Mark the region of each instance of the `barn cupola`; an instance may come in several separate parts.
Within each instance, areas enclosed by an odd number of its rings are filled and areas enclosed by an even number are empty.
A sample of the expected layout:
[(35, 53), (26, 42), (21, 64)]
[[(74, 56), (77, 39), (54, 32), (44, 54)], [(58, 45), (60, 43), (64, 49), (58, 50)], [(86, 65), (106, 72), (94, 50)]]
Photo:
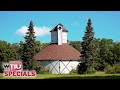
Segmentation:
[(61, 45), (65, 43), (66, 45), (67, 41), (67, 33), (68, 31), (64, 28), (62, 24), (59, 24), (53, 28), (50, 32), (51, 32), (51, 43), (55, 43), (59, 45)]

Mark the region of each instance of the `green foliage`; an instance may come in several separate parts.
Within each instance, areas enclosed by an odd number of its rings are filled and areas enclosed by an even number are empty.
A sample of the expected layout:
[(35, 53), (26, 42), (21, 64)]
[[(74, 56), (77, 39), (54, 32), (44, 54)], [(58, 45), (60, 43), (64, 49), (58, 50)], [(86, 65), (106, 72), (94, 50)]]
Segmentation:
[(96, 71), (93, 65), (89, 67), (85, 64), (87, 63), (80, 63), (77, 68), (78, 68), (77, 71), (78, 69), (78, 74), (92, 74), (96, 72)]
[(82, 48), (81, 47), (81, 42), (79, 41), (70, 41), (69, 45), (70, 45), (80, 52), (81, 52)]
[(21, 59), (23, 63), (23, 69), (25, 69), (30, 70), (34, 68), (34, 66), (30, 66), (35, 64), (31, 64), (36, 61), (34, 60), (33, 59), (33, 58), (35, 54), (35, 38), (34, 34), (35, 34), (34, 30), (33, 26), (34, 28), (33, 23), (31, 20), (29, 27), (27, 28), (29, 28), (27, 33), (26, 34), (25, 38), (24, 36), (25, 40), (25, 41), (26, 42), (21, 44), (22, 48), (20, 49), (22, 49), (21, 52)]
[(0, 73), (4, 73), (3, 72), (2, 62), (0, 60)]
[(108, 74), (117, 74), (118, 73), (119, 75), (120, 71), (120, 64), (114, 64), (113, 66), (109, 65), (105, 68), (105, 73)]
[(42, 48), (42, 43), (40, 41), (36, 41), (35, 39), (35, 53), (38, 53)]
[(115, 72), (112, 66), (110, 65), (108, 65), (105, 69), (105, 73), (108, 74), (114, 74)]
[(41, 63), (35, 60), (31, 60), (30, 63), (30, 69), (32, 70), (36, 70), (37, 75), (39, 72), (40, 74), (41, 67), (42, 69)]
[(70, 74), (77, 74), (78, 72), (78, 70), (76, 69), (72, 69), (70, 72)]
[(87, 24), (88, 24), (86, 28), (86, 30), (85, 34), (83, 38), (82, 45), (82, 50), (81, 55), (82, 53), (81, 60), (82, 66), (81, 66), (77, 69), (81, 69), (77, 71), (79, 72), (77, 73), (81, 73), (79, 74), (84, 73), (85, 73), (87, 69), (88, 71), (87, 73), (89, 73), (89, 67), (92, 65), (93, 65), (93, 53), (94, 45), (92, 41), (93, 41), (94, 37), (93, 27), (91, 27), (91, 23), (92, 24), (90, 19), (89, 19)]
[(94, 65), (94, 68), (99, 71), (103, 71), (107, 65), (110, 65), (103, 60), (99, 59), (95, 64), (97, 65)]
[(106, 38), (101, 39), (101, 41), (99, 43), (100, 48), (99, 46), (100, 50), (100, 55), (101, 59), (108, 63), (112, 65), (113, 63), (114, 65), (113, 56), (113, 52), (112, 54), (111, 50), (113, 47), (113, 41), (110, 39), (104, 39)]
[(19, 59), (19, 55), (18, 50), (19, 45), (16, 43), (11, 44), (6, 42), (7, 41), (1, 41), (0, 39), (0, 60), (6, 62), (8, 62), (14, 60), (18, 60)]
[(81, 62), (83, 63), (79, 63), (78, 67), (77, 65), (78, 74), (84, 74), (86, 72), (87, 68), (86, 64), (84, 63), (86, 62)]
[(41, 49), (43, 49), (47, 47), (50, 43), (42, 43), (42, 45)]
[(93, 42), (94, 44), (94, 48), (95, 46), (93, 53), (93, 60), (94, 64), (93, 64), (96, 70), (100, 70), (103, 71), (107, 65), (113, 65), (120, 62), (120, 43), (118, 42), (113, 42), (113, 40), (111, 39), (106, 39), (104, 38), (100, 39), (96, 39), (94, 38)]
[(120, 73), (120, 62), (119, 64), (115, 64), (113, 67), (115, 71), (115, 73)]
[(49, 74), (49, 69), (47, 69), (43, 67), (41, 68), (39, 73), (42, 74)]
[(111, 51), (113, 54), (113, 63), (116, 64), (114, 63), (119, 63), (120, 61), (120, 42), (114, 42), (113, 47), (111, 50)]
[(88, 74), (92, 74), (96, 72), (95, 68), (93, 66), (89, 66), (91, 67), (88, 67), (85, 73)]

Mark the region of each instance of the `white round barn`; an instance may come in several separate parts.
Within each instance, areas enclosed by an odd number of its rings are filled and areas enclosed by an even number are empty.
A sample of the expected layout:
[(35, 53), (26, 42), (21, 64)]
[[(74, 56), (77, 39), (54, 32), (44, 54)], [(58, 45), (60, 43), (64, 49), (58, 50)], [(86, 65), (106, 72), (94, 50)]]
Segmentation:
[(80, 59), (80, 55), (81, 55), (79, 51), (78, 51), (74, 48), (68, 44), (67, 43), (67, 33), (68, 31), (64, 28), (62, 24), (59, 24), (53, 28), (50, 32), (51, 32), (51, 44), (49, 45), (41, 51), (35, 55), (35, 58), (36, 60), (41, 62), (42, 66), (46, 68), (47, 69), (49, 69), (49, 72), (53, 74), (69, 74), (72, 69), (76, 69), (76, 68), (79, 63)]

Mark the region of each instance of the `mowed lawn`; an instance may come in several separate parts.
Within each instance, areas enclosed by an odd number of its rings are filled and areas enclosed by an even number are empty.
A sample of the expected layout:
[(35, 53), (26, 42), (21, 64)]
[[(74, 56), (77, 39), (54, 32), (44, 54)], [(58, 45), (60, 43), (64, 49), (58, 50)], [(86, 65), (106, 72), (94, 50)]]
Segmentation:
[(2, 73), (0, 73), (0, 79), (120, 79), (120, 74), (106, 74), (103, 72), (97, 72), (94, 74), (86, 74), (82, 75), (74, 74), (37, 74), (37, 76), (35, 77), (30, 77), (32, 78), (28, 77), (30, 78), (26, 77), (21, 77), (23, 78), (17, 77), (4, 77)]

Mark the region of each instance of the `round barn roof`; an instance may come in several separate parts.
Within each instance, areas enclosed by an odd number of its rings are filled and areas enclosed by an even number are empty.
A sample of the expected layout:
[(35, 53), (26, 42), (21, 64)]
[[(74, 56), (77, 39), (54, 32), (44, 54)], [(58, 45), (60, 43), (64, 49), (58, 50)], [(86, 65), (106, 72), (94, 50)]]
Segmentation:
[(63, 27), (62, 28), (63, 30), (61, 31), (66, 32), (68, 32), (68, 30), (64, 28), (62, 24), (60, 22), (59, 24), (53, 28), (50, 32), (57, 31), (58, 30), (57, 27), (59, 25)]
[(67, 44), (60, 45), (54, 44), (50, 44), (50, 45), (43, 49), (43, 50), (36, 54), (34, 58), (36, 59), (34, 60), (80, 60), (80, 55), (81, 55), (79, 51), (78, 51), (74, 48), (71, 46)]

